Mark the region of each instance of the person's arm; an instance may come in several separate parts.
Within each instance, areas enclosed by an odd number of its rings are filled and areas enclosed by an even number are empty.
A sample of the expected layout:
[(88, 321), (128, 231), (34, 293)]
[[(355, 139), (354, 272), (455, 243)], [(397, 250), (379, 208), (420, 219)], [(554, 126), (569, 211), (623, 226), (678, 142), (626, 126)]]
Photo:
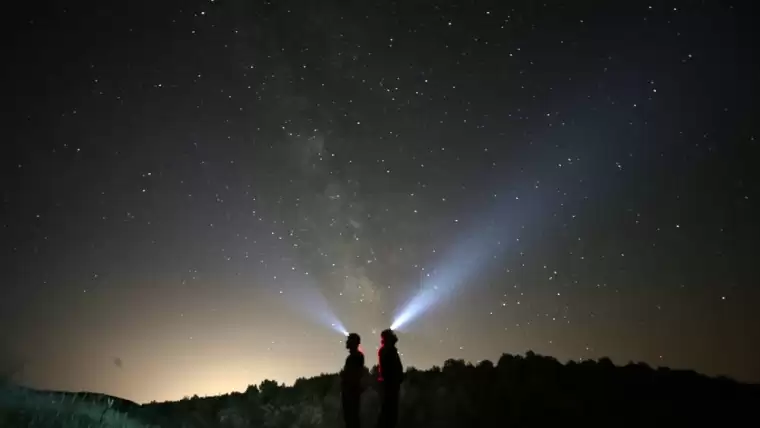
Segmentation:
[(370, 375), (368, 370), (365, 364), (365, 359), (364, 354), (361, 354), (360, 363), (358, 367), (358, 372), (357, 376), (358, 376), (359, 387), (361, 391), (365, 391), (369, 385), (369, 380)]
[(341, 371), (340, 374), (341, 381), (345, 384), (347, 381), (349, 376), (350, 368), (349, 359), (347, 358)]
[(399, 384), (403, 382), (404, 378), (404, 374), (403, 365), (401, 361), (399, 353), (395, 353), (394, 357), (396, 365), (396, 371), (398, 379)]
[(378, 369), (378, 373), (381, 379), (383, 376), (383, 362), (384, 364), (383, 350), (381, 347), (377, 354), (378, 359), (377, 360)]

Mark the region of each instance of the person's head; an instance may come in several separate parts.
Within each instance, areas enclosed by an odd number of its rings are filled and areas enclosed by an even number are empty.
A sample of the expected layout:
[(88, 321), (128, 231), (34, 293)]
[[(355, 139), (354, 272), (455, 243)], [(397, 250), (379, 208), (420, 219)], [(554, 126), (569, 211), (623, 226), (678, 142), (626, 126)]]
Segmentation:
[(350, 350), (357, 350), (359, 346), (361, 343), (361, 339), (359, 335), (355, 333), (351, 333), (347, 336), (346, 343), (346, 348)]
[(386, 329), (381, 332), (381, 342), (383, 345), (387, 345), (391, 346), (395, 345), (398, 341), (398, 338), (394, 332), (390, 329)]

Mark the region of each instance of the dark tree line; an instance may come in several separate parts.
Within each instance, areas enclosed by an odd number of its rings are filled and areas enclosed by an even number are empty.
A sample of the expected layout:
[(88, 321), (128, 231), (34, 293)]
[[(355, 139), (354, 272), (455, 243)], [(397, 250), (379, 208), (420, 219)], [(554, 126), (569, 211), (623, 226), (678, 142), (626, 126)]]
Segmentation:
[[(642, 363), (617, 367), (607, 358), (562, 364), (555, 359), (528, 352), (525, 357), (504, 354), (495, 365), (487, 360), (474, 365), (460, 360), (447, 360), (443, 366), (422, 371), (411, 368), (407, 371), (401, 398), (399, 427), (538, 427), (542, 426), (627, 427), (719, 426), (760, 426), (760, 386), (739, 383), (726, 378), (710, 378), (691, 371), (654, 369)], [(273, 427), (277, 428), (314, 427), (342, 427), (339, 378), (332, 374), (297, 380), (291, 388), (269, 381), (250, 386), (245, 392), (205, 398), (193, 397), (176, 402), (154, 403), (142, 406), (139, 415), (145, 422), (165, 427)], [(362, 413), (363, 426), (374, 427), (379, 404), (377, 391), (371, 388), (363, 394)]]

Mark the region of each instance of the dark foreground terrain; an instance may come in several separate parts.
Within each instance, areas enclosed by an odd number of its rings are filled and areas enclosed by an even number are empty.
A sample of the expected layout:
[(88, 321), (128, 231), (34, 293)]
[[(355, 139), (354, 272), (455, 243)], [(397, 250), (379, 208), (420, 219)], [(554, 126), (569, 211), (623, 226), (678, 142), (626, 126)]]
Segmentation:
[[(618, 427), (733, 426), (757, 426), (760, 409), (760, 386), (739, 383), (726, 378), (710, 378), (693, 372), (651, 368), (642, 363), (616, 367), (609, 359), (563, 364), (552, 358), (529, 353), (525, 356), (503, 355), (495, 365), (488, 360), (472, 365), (459, 360), (447, 360), (443, 367), (423, 371), (409, 369), (402, 392), (399, 427)], [(0, 426), (32, 426), (26, 423), (35, 420), (34, 426), (60, 427), (111, 426), (140, 427), (283, 427), (341, 427), (338, 376), (332, 374), (299, 380), (290, 388), (269, 380), (250, 387), (244, 392), (201, 398), (196, 396), (175, 402), (153, 403), (140, 406), (130, 402), (97, 395), (26, 392), (27, 400), (5, 398), (0, 403)], [(371, 382), (365, 394), (363, 411), (364, 425), (372, 428), (378, 408), (378, 396)]]

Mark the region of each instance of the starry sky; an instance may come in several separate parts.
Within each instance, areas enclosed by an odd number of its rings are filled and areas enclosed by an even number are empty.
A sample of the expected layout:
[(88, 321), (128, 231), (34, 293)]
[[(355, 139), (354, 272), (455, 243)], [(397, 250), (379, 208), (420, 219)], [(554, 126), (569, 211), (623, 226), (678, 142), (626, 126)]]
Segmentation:
[(346, 352), (333, 321), (361, 334), (371, 363), (380, 332), (424, 288), (435, 303), (404, 326), (399, 343), (405, 365), (426, 368), (452, 357), (475, 361), (531, 350), (566, 361), (608, 356), (621, 365), (631, 360), (760, 382), (757, 254), (760, 187), (754, 170), (759, 154), (758, 63), (750, 2), (700, 1), (410, 1), (141, 0), (125, 2), (72, 1), (26, 4), (9, 16), (4, 85), (5, 99), (0, 218), (0, 361), (24, 363), (19, 380), (35, 387), (103, 392), (142, 402), (231, 392), (268, 378), (284, 382), (340, 369)]

